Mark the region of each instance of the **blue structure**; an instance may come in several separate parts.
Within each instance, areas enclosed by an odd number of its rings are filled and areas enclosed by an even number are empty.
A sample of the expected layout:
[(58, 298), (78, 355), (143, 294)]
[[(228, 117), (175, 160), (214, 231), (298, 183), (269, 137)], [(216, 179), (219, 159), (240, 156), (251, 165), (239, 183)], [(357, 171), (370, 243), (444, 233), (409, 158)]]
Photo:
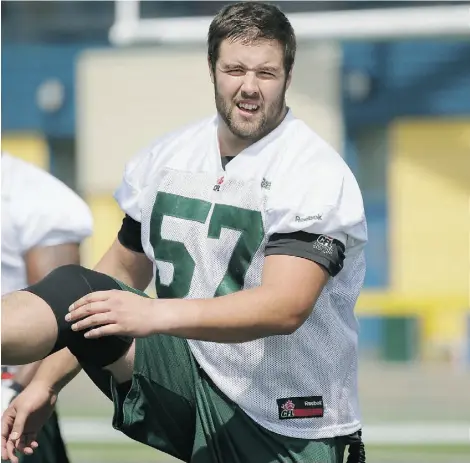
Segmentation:
[[(44, 133), (46, 137), (75, 137), (75, 62), (78, 55), (84, 50), (94, 46), (102, 46), (107, 44), (84, 44), (48, 45), (41, 45), (3, 44), (2, 52), (2, 131), (9, 132), (35, 131)], [(46, 113), (39, 108), (36, 101), (38, 87), (48, 79), (58, 79), (63, 85), (65, 89), (64, 105), (56, 112)]]
[[(470, 114), (470, 60), (466, 59), (470, 54), (470, 41), (420, 41), (347, 43), (343, 45), (344, 59), (342, 73), (345, 80), (353, 70), (371, 78), (371, 93), (362, 101), (352, 100), (345, 90), (343, 97), (344, 118), (346, 130), (346, 155), (358, 178), (364, 193), (364, 200), (369, 223), (368, 270), (365, 286), (373, 288), (385, 288), (388, 284), (387, 219), (388, 215), (386, 188), (387, 126), (395, 119), (409, 116), (452, 117)], [(86, 48), (108, 46), (107, 41), (60, 44), (3, 44), (2, 63), (2, 120), (4, 133), (11, 132), (38, 131), (49, 137), (75, 138), (75, 64), (77, 56)], [(50, 78), (58, 79), (65, 87), (65, 98), (63, 106), (56, 112), (46, 113), (39, 108), (36, 102), (36, 95), (39, 85)]]
[[(401, 118), (418, 116), (423, 117), (454, 117), (470, 115), (470, 41), (461, 40), (431, 41), (418, 40), (380, 43), (368, 42), (344, 43), (343, 48), (343, 94), (342, 98), (346, 133), (345, 148), (347, 160), (355, 172), (363, 190), (365, 207), (368, 218), (370, 240), (367, 251), (368, 267), (365, 285), (370, 288), (386, 288), (388, 284), (388, 215), (386, 174), (388, 137), (387, 128), (392, 121)], [(347, 78), (353, 71), (370, 80), (370, 91), (365, 99), (353, 100), (347, 92)]]

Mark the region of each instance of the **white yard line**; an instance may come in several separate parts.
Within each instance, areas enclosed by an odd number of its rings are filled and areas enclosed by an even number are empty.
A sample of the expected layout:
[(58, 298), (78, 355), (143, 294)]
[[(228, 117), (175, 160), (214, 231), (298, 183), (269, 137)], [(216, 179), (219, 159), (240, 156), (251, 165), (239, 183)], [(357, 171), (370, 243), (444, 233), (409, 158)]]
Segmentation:
[[(466, 423), (451, 422), (433, 423), (426, 422), (406, 423), (373, 424), (365, 426), (363, 430), (363, 437), (366, 444), (400, 445), (423, 444), (429, 445), (456, 444), (470, 444), (470, 421)], [(65, 440), (72, 443), (85, 442), (98, 442), (105, 443), (130, 441), (126, 436), (112, 428), (110, 421), (102, 419), (88, 419), (62, 418), (61, 423), (62, 434)]]

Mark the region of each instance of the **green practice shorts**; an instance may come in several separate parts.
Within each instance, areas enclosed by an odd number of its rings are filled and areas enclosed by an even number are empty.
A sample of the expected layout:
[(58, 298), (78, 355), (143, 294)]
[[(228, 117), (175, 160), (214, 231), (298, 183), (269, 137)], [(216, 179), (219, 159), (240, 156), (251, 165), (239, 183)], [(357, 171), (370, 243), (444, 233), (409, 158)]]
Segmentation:
[[(132, 381), (126, 384), (117, 384), (106, 371), (84, 367), (88, 375), (114, 403), (113, 427), (135, 440), (187, 462), (199, 463), (341, 463), (343, 459), (347, 438), (343, 437), (318, 440), (309, 440), (287, 437), (269, 431), (259, 425), (217, 388), (196, 362), (185, 339), (164, 335), (154, 335), (149, 337), (136, 339), (136, 351)], [(120, 283), (122, 289), (143, 294)]]

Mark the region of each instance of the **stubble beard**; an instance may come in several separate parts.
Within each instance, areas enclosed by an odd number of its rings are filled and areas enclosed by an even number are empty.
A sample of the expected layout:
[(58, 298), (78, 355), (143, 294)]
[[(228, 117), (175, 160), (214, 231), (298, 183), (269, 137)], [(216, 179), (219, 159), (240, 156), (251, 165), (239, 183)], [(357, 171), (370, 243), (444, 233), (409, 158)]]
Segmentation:
[(247, 120), (245, 121), (235, 115), (237, 108), (233, 100), (228, 100), (223, 98), (218, 91), (216, 82), (214, 85), (216, 109), (230, 131), (237, 137), (243, 140), (255, 142), (265, 136), (275, 128), (281, 121), (285, 106), (285, 102), (286, 84), (275, 101), (267, 107), (263, 107), (258, 110), (260, 112), (253, 121)]

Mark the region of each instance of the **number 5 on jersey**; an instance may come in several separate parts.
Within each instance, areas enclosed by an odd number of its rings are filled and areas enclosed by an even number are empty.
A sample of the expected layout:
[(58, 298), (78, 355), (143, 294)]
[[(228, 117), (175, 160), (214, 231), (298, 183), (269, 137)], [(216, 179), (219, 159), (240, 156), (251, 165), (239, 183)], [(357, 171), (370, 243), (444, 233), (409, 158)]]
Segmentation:
[[(157, 271), (156, 278), (156, 289), (158, 297), (167, 298), (185, 298), (189, 293), (194, 274), (197, 270), (197, 264), (189, 252), (184, 242), (162, 237), (162, 227), (165, 216), (204, 224), (210, 216), (207, 239), (220, 239), (222, 228), (236, 230), (241, 233), (226, 264), (227, 269), (224, 276), (214, 294), (208, 296), (220, 296), (234, 292), (243, 288), (245, 276), (255, 254), (263, 241), (264, 233), (262, 217), (260, 212), (243, 208), (208, 202), (203, 200), (185, 197), (169, 193), (159, 192), (156, 197), (152, 212), (150, 224), (150, 242), (154, 250), (155, 259), (172, 264), (173, 268), (173, 279), (169, 285), (162, 284)], [(200, 245), (205, 246), (206, 242)]]

